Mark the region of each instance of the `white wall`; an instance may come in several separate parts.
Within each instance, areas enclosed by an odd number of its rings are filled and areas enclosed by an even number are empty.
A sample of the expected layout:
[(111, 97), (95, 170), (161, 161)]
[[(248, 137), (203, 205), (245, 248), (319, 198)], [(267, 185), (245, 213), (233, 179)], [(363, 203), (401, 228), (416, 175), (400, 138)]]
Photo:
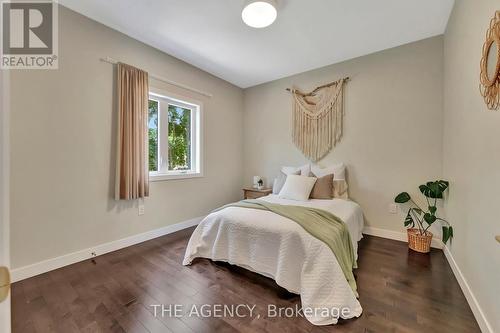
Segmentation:
[[(10, 92), (10, 73), (5, 70), (0, 70), (0, 161), (0, 266), (10, 267), (10, 256), (9, 252), (10, 248), (9, 213), (9, 142)], [(6, 300), (0, 303), (0, 332), (10, 332), (10, 292)]]
[[(23, 266), (203, 215), (212, 209), (240, 197), (242, 173), (242, 90), (226, 82), (67, 9), (60, 6), (59, 17), (59, 70), (14, 71), (12, 75), (11, 170), (11, 251), (13, 269)], [(155, 82), (151, 85), (168, 89), (177, 94), (201, 100), (204, 104), (204, 147), (205, 165), (203, 178), (151, 183), (150, 198), (145, 200), (145, 215), (138, 216), (137, 203), (117, 202), (112, 199), (114, 183), (115, 106), (113, 102), (114, 71), (112, 65), (98, 60), (107, 56), (126, 62), (163, 77), (212, 93), (213, 97), (209, 98)]]
[(500, 332), (500, 245), (495, 241), (494, 236), (500, 234), (500, 219), (497, 209), (500, 199), (500, 111), (488, 111), (479, 92), (479, 66), (483, 42), (488, 25), (496, 10), (500, 10), (499, 0), (466, 1), (457, 0), (446, 30), (444, 41), (444, 158), (443, 167), (444, 177), (451, 181), (449, 196), (446, 206), (447, 215), (455, 230), (455, 237), (451, 246), (453, 257), (462, 271), (490, 324), (493, 332)]
[(245, 182), (249, 184), (253, 175), (265, 176), (270, 184), (282, 165), (300, 165), (308, 162), (293, 144), (291, 137), (291, 96), (284, 88), (294, 86), (304, 91), (345, 76), (352, 77), (346, 86), (344, 136), (340, 144), (319, 163), (324, 166), (330, 163), (342, 161), (347, 164), (351, 198), (358, 202), (365, 212), (366, 222), (368, 226), (403, 232), (402, 216), (389, 214), (388, 207), (397, 193), (404, 191), (417, 194), (419, 185), (428, 180), (440, 178), (442, 167), (442, 88), (443, 50), (442, 37), (435, 37), (289, 77), (244, 90), (244, 167)]

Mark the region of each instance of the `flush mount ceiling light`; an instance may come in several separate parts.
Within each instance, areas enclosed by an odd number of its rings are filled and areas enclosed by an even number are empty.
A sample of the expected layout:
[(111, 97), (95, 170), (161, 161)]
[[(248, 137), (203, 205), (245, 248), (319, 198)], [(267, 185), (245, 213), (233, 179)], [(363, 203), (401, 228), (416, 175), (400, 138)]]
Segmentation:
[(272, 0), (253, 0), (251, 1), (247, 1), (242, 11), (242, 18), (245, 23), (249, 26), (255, 28), (263, 28), (268, 26), (272, 24), (275, 20), (277, 16), (277, 10), (276, 1)]

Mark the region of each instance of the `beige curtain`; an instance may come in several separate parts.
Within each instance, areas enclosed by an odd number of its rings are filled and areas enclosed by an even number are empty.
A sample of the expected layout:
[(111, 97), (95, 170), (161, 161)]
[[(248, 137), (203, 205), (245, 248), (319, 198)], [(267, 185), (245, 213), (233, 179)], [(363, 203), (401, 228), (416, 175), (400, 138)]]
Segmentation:
[(149, 92), (148, 73), (137, 68), (121, 63), (117, 64), (118, 122), (117, 156), (116, 165), (116, 183), (115, 196), (116, 200), (128, 200), (147, 197), (149, 193), (148, 146), (148, 96)]

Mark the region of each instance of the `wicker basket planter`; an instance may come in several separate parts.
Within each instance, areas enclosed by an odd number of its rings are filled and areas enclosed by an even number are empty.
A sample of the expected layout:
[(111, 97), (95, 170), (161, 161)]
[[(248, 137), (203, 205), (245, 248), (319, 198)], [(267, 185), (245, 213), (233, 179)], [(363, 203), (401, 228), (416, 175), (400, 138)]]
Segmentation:
[(408, 240), (409, 248), (417, 252), (426, 253), (430, 252), (430, 247), (433, 235), (431, 232), (427, 231), (425, 235), (421, 235), (418, 229), (414, 228), (410, 228), (412, 229), (407, 229)]

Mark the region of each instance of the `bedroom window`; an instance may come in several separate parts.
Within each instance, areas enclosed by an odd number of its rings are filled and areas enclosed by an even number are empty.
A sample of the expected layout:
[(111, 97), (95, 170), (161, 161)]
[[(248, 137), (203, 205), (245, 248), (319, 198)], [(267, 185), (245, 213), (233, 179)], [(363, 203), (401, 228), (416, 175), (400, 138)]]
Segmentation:
[(177, 99), (158, 92), (150, 92), (149, 97), (148, 111), (149, 171), (151, 181), (198, 177), (202, 177), (201, 148), (201, 104), (191, 101)]

